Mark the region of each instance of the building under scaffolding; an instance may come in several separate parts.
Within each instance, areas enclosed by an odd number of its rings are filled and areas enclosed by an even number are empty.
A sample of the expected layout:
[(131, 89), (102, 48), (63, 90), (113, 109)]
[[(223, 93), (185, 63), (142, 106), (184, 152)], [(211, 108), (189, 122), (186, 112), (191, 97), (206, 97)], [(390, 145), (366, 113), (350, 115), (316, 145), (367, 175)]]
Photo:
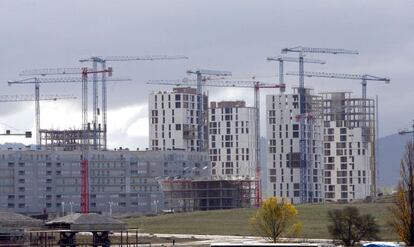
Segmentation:
[(324, 132), (325, 176), (325, 199), (328, 201), (351, 201), (357, 199), (364, 199), (368, 196), (375, 196), (376, 186), (376, 176), (375, 153), (376, 137), (375, 114), (375, 101), (371, 99), (352, 97), (351, 93), (347, 92), (331, 92), (321, 94), (323, 98)]
[(162, 190), (164, 194), (164, 208), (173, 211), (217, 210), (220, 209), (245, 208), (253, 206), (255, 197), (254, 180), (164, 180), (160, 182)]
[[(53, 130), (44, 130), (40, 130), (40, 145), (43, 149), (50, 150), (57, 150), (70, 151), (81, 150), (82, 146), (83, 134), (83, 129)], [(104, 143), (105, 130), (99, 125), (97, 129), (91, 129), (89, 124), (87, 136), (90, 150), (103, 150), (105, 146)], [(94, 137), (96, 131), (96, 140)]]

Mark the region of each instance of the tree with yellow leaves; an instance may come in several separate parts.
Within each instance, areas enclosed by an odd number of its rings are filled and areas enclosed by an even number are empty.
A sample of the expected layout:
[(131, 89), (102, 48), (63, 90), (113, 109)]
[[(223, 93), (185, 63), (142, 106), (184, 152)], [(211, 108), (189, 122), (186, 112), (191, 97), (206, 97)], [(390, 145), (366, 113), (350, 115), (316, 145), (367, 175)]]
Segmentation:
[(265, 200), (264, 200), (261, 206), (257, 211), (255, 215), (251, 219), (251, 224), (256, 232), (256, 233), (265, 238), (273, 242), (277, 242), (277, 241), (281, 235), (288, 236), (295, 236), (300, 232), (302, 225), (297, 219), (298, 212), (296, 208), (291, 204), (283, 199), (278, 199), (275, 197), (271, 197)]
[(401, 241), (405, 242), (406, 246), (414, 246), (414, 144), (411, 142), (406, 145), (406, 151), (402, 160), (401, 159), (400, 177), (400, 181), (398, 187), (397, 193), (395, 199), (395, 205), (391, 209), (393, 216), (392, 225), (395, 231), (398, 235)]

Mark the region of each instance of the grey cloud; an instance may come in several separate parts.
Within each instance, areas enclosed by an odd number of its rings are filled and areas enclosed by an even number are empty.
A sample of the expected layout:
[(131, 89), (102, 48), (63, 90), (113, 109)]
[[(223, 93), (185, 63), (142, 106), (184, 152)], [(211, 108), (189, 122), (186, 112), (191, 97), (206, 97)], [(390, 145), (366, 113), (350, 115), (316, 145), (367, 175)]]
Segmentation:
[[(134, 82), (110, 84), (109, 107), (113, 109), (132, 104), (146, 103), (148, 92), (162, 88), (144, 84), (151, 79), (173, 79), (185, 77), (185, 69), (201, 67), (206, 68), (231, 70), (235, 76), (244, 77), (252, 75), (276, 75), (276, 64), (265, 62), (266, 56), (277, 55), (282, 47), (301, 45), (320, 47), (333, 47), (359, 49), (360, 56), (312, 56), (328, 60), (325, 66), (307, 65), (306, 69), (314, 71), (326, 71), (350, 73), (368, 73), (392, 77), (392, 85), (369, 85), (369, 96), (380, 95), (380, 126), (382, 135), (392, 134), (399, 128), (392, 119), (398, 118), (401, 125), (409, 125), (412, 118), (411, 110), (414, 85), (411, 81), (412, 59), (414, 52), (414, 20), (412, 16), (413, 1), (305, 1), (245, 1), (235, 0), (221, 1), (217, 0), (201, 1), (180, 0), (176, 1), (161, 0), (157, 1), (82, 1), (24, 0), (20, 1), (4, 0), (0, 2), (0, 29), (2, 36), (0, 43), (2, 54), (0, 58), (0, 94), (13, 94), (21, 92), (32, 92), (31, 88), (15, 87), (11, 88), (6, 85), (6, 80), (15, 79), (21, 70), (31, 68), (80, 66), (77, 59), (94, 55), (136, 55), (181, 54), (191, 57), (189, 61), (170, 61), (123, 63), (113, 63), (114, 76), (131, 76)], [(345, 90), (350, 89), (360, 95), (360, 86), (357, 82), (308, 79), (306, 84), (322, 92), (339, 88)], [(71, 91), (80, 96), (80, 86), (61, 85), (43, 88), (57, 93)], [(126, 136), (114, 136), (114, 142), (122, 143), (131, 140)], [(296, 64), (286, 65), (286, 70), (296, 70)], [(285, 78), (292, 85), (298, 80), (294, 77)], [(13, 111), (22, 111), (16, 105)], [(268, 82), (277, 78), (267, 78)]]

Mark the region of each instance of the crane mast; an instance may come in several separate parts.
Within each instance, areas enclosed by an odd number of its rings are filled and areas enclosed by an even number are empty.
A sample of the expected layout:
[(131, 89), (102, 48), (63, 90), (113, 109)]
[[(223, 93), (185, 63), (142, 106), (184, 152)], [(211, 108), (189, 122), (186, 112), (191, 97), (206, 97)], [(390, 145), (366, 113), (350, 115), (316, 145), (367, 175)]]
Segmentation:
[(313, 202), (313, 194), (311, 190), (312, 185), (309, 180), (309, 169), (311, 169), (308, 164), (309, 155), (308, 153), (309, 151), (307, 145), (307, 136), (312, 137), (312, 134), (308, 135), (306, 131), (312, 131), (305, 119), (307, 110), (306, 94), (306, 90), (304, 84), (304, 57), (306, 53), (334, 54), (360, 54), (355, 50), (340, 49), (332, 48), (318, 48), (298, 46), (291, 48), (285, 48), (281, 50), (282, 54), (290, 53), (293, 52), (298, 53), (299, 67), (299, 84), (298, 93), (299, 97), (300, 127), (300, 138), (299, 142), (300, 162), (300, 199), (301, 203)]
[[(79, 60), (80, 63), (87, 62), (92, 62), (92, 66), (96, 71), (99, 62), (101, 66), (101, 70), (106, 70), (106, 62), (110, 61), (111, 62), (141, 61), (171, 60), (187, 59), (189, 58), (185, 56), (173, 56), (159, 55), (157, 56), (93, 56), (89, 58), (84, 58)], [(108, 80), (105, 73), (101, 74), (102, 100), (102, 123), (104, 131), (103, 138), (103, 142), (102, 146), (105, 151), (107, 148), (107, 82)], [(92, 80), (94, 80), (93, 89), (93, 121), (95, 126), (98, 121), (99, 110), (98, 107), (98, 81), (97, 76)], [(94, 140), (96, 140), (96, 134), (97, 136), (96, 128), (94, 128)]]
[(82, 71), (82, 123), (83, 127), (82, 134), (83, 132), (82, 145), (81, 175), (82, 179), (81, 188), (81, 213), (89, 213), (89, 169), (88, 165), (89, 155), (89, 141), (88, 110), (88, 74), (108, 73), (110, 77), (112, 74), (112, 68), (107, 68), (109, 69), (99, 71), (97, 70), (90, 71), (89, 72), (87, 68), (83, 68)]
[(225, 77), (233, 75), (228, 71), (221, 71), (201, 69), (195, 70), (188, 70), (186, 74), (195, 74), (197, 82), (197, 126), (198, 148), (199, 151), (206, 151), (206, 148), (204, 144), (204, 129), (206, 125), (205, 115), (204, 111), (204, 107), (203, 82), (205, 78), (204, 76), (206, 75), (218, 77)]

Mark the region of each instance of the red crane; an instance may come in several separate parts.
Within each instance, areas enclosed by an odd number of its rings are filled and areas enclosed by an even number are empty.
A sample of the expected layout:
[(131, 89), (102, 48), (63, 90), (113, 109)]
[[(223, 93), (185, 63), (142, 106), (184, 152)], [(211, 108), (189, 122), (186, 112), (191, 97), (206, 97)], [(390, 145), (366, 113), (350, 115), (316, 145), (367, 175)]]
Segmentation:
[(82, 120), (83, 133), (82, 144), (82, 149), (81, 172), (81, 213), (89, 213), (89, 173), (88, 160), (89, 148), (88, 125), (88, 74), (108, 74), (108, 76), (112, 76), (112, 69), (110, 66), (108, 69), (98, 70), (90, 70), (87, 68), (82, 68)]

